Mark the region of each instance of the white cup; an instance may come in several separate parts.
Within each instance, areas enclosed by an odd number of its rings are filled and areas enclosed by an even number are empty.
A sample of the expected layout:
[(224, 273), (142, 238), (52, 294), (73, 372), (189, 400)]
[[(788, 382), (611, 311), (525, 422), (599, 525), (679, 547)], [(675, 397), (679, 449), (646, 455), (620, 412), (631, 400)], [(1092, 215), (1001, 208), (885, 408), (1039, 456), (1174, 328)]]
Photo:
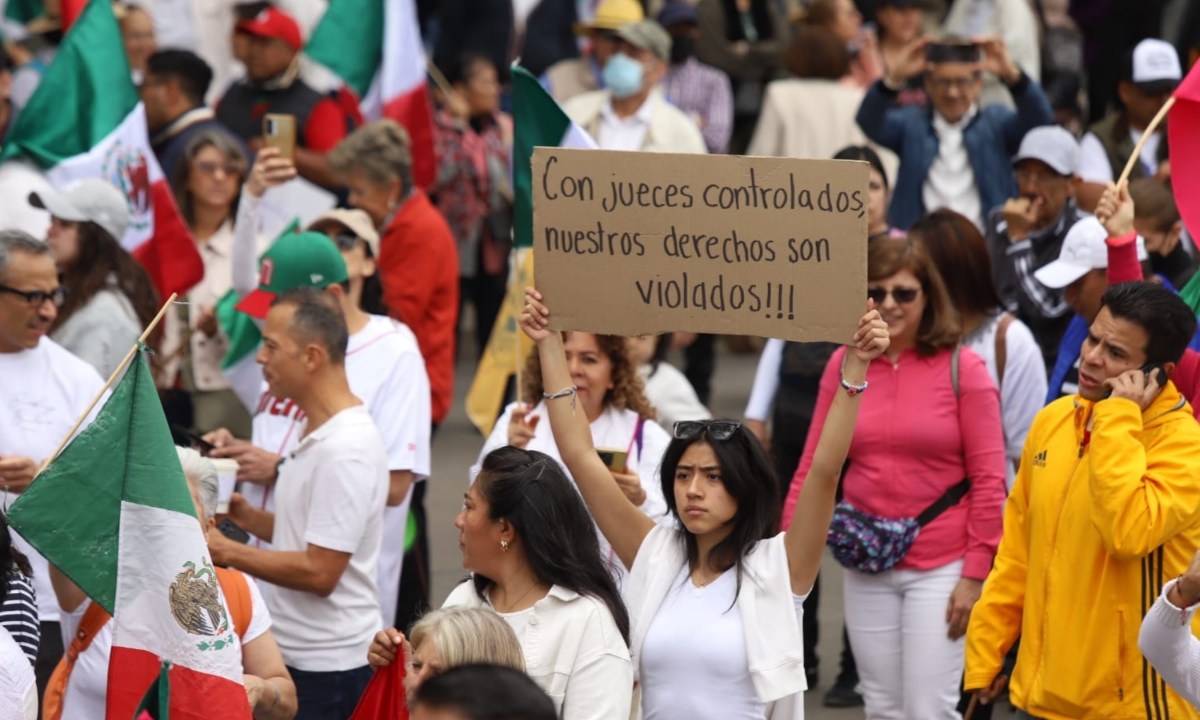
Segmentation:
[(228, 514), (230, 499), (236, 485), (236, 478), (238, 470), (238, 464), (236, 460), (225, 458), (210, 458), (218, 473), (219, 485), (219, 491), (216, 514)]

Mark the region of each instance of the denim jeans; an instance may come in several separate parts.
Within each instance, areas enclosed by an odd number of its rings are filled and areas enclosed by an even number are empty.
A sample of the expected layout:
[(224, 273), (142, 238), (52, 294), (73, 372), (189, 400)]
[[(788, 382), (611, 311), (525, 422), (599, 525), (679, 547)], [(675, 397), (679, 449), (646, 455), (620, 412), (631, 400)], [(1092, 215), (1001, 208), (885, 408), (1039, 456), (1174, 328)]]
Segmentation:
[(294, 720), (349, 720), (373, 673), (372, 668), (369, 665), (345, 671), (323, 672), (311, 672), (288, 668), (296, 687), (299, 710)]

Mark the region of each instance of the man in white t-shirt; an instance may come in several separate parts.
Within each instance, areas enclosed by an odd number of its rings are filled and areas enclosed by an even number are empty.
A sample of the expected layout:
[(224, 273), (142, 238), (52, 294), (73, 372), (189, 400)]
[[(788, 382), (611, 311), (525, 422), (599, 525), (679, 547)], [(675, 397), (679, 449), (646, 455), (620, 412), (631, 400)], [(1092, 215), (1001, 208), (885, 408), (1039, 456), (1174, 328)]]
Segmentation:
[(287, 291), (272, 302), (263, 329), (263, 345), (257, 356), (272, 395), (292, 401), (305, 415), (298, 444), (279, 465), (275, 513), (257, 510), (236, 493), (230, 503), (230, 517), (239, 525), (274, 544), (270, 551), (241, 544), (209, 531), (210, 552), (216, 564), (234, 567), (269, 583), (264, 593), (275, 624), (276, 638), (296, 686), (299, 709), (297, 720), (335, 720), (349, 718), (372, 673), (365, 656), (374, 633), (381, 627), (376, 577), (389, 484), (384, 443), (364, 405), (350, 390), (344, 367), (348, 332), (343, 314), (332, 295), (310, 286)]
[[(46, 336), (64, 296), (49, 247), (21, 230), (0, 230), (0, 500), (6, 508), (32, 481), (42, 462), (50, 456), (104, 385), (97, 371)], [(36, 667), (39, 696), (63, 652), (59, 611), (48, 578), (47, 562), (14, 533), (15, 545), (31, 559), (38, 602), (41, 639)]]
[[(334, 243), (318, 249), (312, 242), (301, 252), (273, 252), (272, 283), (264, 283), (238, 307), (252, 315), (264, 317), (271, 297), (289, 288), (287, 277), (306, 282), (317, 276), (323, 279), (314, 286), (326, 289), (341, 305), (350, 335), (346, 356), (346, 373), (352, 391), (366, 405), (384, 441), (390, 480), (382, 549), (377, 580), (383, 624), (394, 626), (412, 485), (429, 477), (431, 413), (429, 383), (416, 338), (406, 325), (383, 315), (369, 314), (360, 308), (365, 282), (374, 272), (380, 239), (367, 214), (360, 210), (332, 210), (315, 219), (309, 229), (328, 235)], [(270, 512), (275, 509), (274, 485), (278, 461), (297, 445), (304, 415), (295, 402), (274, 396), (264, 383), (253, 420), (252, 442), (236, 441), (227, 433), (214, 433), (208, 438), (220, 448), (212, 454), (234, 458), (239, 461), (239, 478), (251, 481), (242, 485), (242, 494), (253, 507)], [(344, 267), (339, 266), (333, 244), (339, 249)], [(254, 542), (258, 547), (270, 547), (260, 538)]]

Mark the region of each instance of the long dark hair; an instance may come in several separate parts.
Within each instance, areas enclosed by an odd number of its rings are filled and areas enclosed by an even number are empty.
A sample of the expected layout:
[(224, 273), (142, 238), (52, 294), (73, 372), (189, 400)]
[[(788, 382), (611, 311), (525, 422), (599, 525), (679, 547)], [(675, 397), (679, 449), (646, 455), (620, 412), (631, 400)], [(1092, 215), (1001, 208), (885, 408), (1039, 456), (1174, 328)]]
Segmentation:
[[(609, 565), (602, 557), (594, 525), (580, 496), (556, 461), (544, 453), (506, 446), (494, 450), (485, 457), (477, 480), (480, 493), (488, 501), (491, 520), (508, 520), (522, 540), (527, 562), (540, 583), (559, 586), (585, 596), (593, 597), (606, 604), (627, 645), (629, 641), (630, 621)], [(473, 581), (481, 599), (493, 580), (476, 573)]]
[(31, 577), (33, 572), (27, 557), (13, 546), (11, 535), (5, 514), (0, 511), (0, 605), (6, 599), (8, 588), (8, 576), (10, 572), (19, 572), (27, 577)]
[[(709, 552), (707, 564), (711, 570), (721, 572), (737, 567), (737, 588), (740, 593), (744, 559), (758, 541), (775, 536), (780, 531), (781, 497), (774, 464), (760, 442), (743, 426), (739, 426), (730, 438), (722, 441), (709, 439), (707, 431), (690, 440), (672, 439), (663, 456), (660, 471), (661, 488), (669, 510), (679, 524), (683, 528), (675, 497), (675, 473), (682, 456), (691, 445), (702, 442), (709, 444), (717, 458), (724, 488), (737, 503), (732, 532)], [(699, 551), (695, 536), (686, 530), (682, 534), (690, 568), (699, 564)]]
[(925, 246), (938, 269), (953, 304), (963, 313), (986, 315), (1003, 306), (993, 282), (988, 250), (985, 239), (973, 222), (957, 212), (942, 208), (921, 218), (909, 231), (909, 236)]
[[(77, 224), (77, 253), (75, 258), (62, 268), (61, 282), (67, 289), (66, 299), (51, 327), (51, 331), (60, 327), (76, 312), (88, 304), (95, 295), (106, 288), (115, 289), (129, 300), (142, 327), (148, 327), (158, 310), (158, 296), (146, 271), (119, 243), (110, 233), (94, 222), (86, 221)], [(156, 348), (161, 335), (161, 325), (150, 338), (150, 346)]]

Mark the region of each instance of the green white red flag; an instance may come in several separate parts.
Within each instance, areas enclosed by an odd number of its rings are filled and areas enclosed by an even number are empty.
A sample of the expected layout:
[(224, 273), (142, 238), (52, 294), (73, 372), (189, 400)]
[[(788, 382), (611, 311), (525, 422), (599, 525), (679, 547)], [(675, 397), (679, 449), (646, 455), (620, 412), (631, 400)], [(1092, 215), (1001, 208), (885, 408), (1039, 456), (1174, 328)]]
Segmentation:
[(425, 79), (426, 68), (415, 0), (338, 0), (331, 2), (304, 50), (308, 58), (331, 70), (361, 102), (363, 116), (369, 120), (384, 117), (391, 118), (406, 128), (411, 138), (414, 182), (423, 187), (430, 185), (436, 177), (437, 165), (434, 147), (433, 113)]
[[(106, 720), (129, 720), (166, 697), (171, 720), (233, 719), (249, 720), (251, 714), (243, 682), (240, 646), (219, 584), (148, 365), (148, 351), (143, 347), (94, 421), (67, 446), (10, 507), (8, 522), (36, 549), (114, 619), (108, 679)], [(147, 704), (148, 689), (158, 683)]]
[[(187, 291), (203, 277), (203, 264), (195, 244), (176, 207), (169, 185), (149, 144), (144, 108), (132, 81), (118, 25), (109, 0), (91, 0), (66, 35), (50, 68), (9, 132), (0, 160), (24, 156), (44, 168), (50, 183), (62, 190), (85, 178), (103, 178), (125, 193), (130, 213), (129, 228), (120, 242), (145, 268), (161, 296)], [(9, 202), (25, 202), (24, 198), (8, 198)]]

